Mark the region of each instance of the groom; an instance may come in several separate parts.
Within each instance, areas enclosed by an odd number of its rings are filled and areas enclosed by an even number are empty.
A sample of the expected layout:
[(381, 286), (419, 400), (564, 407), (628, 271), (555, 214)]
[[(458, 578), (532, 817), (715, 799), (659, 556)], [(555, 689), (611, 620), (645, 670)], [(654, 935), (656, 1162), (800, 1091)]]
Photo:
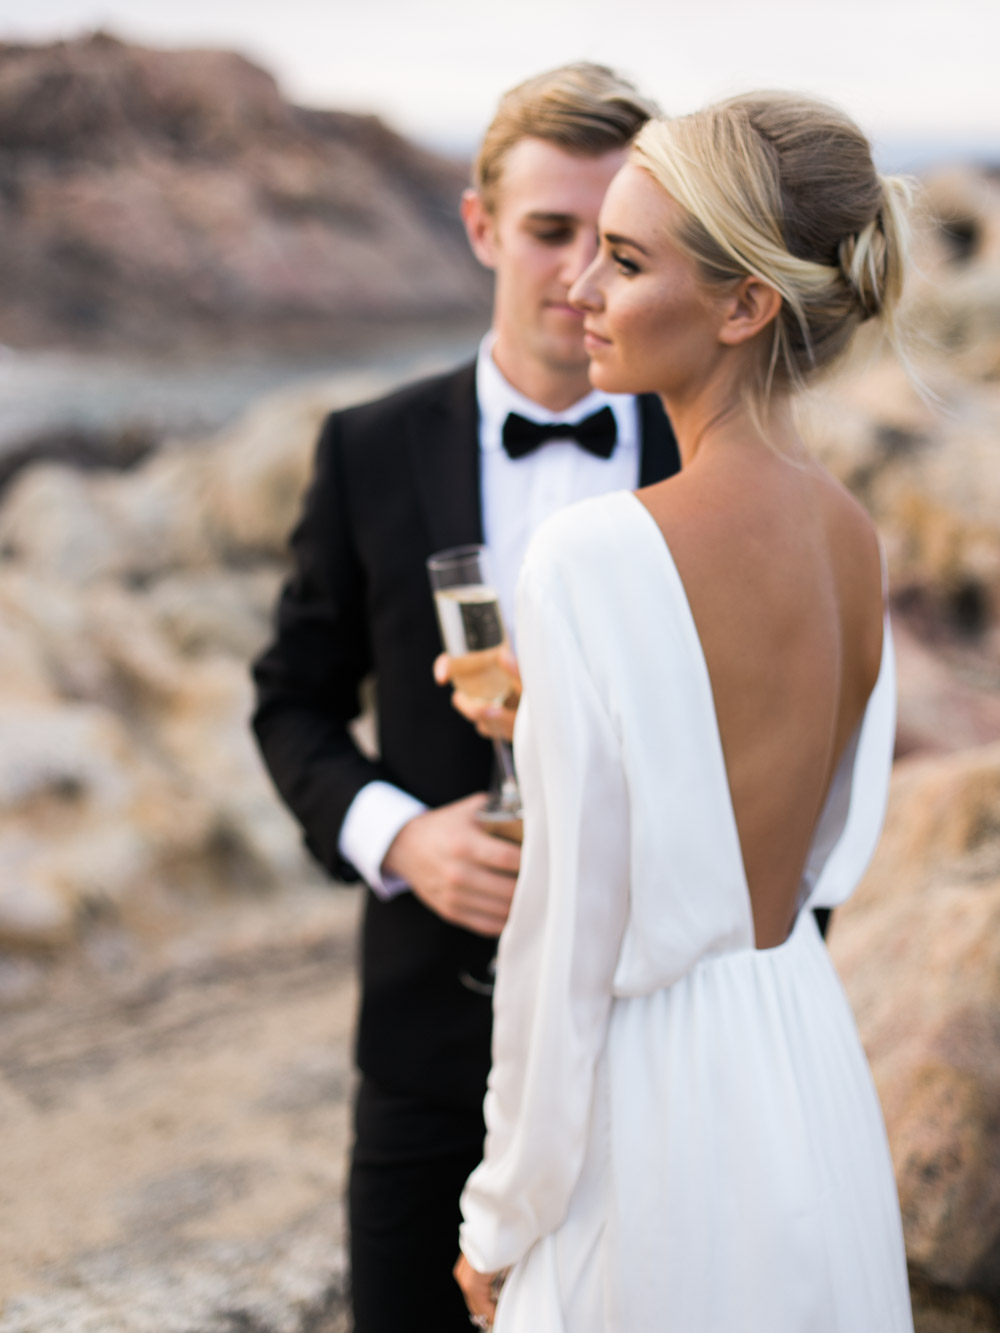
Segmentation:
[[(441, 647), (424, 561), (435, 551), (467, 543), (489, 543), (507, 624), (518, 567), (530, 534), (548, 513), (579, 498), (656, 481), (678, 469), (677, 445), (657, 399), (606, 396), (589, 389), (581, 316), (566, 303), (569, 289), (595, 253), (598, 209), (631, 139), (655, 108), (607, 68), (581, 63), (540, 75), (506, 94), (482, 144), (462, 212), (474, 253), (495, 275), (494, 320), (474, 362), (378, 401), (330, 415), (320, 435), (314, 475), (292, 543), (294, 570), (281, 595), (274, 641), (256, 662), (255, 731), (274, 782), (303, 827), (306, 844), (333, 876), (367, 881), (357, 1053), (361, 1073), (349, 1196), (353, 1303), (357, 1333), (445, 1333), (468, 1329), (468, 1312), (450, 1273), (457, 1253), (458, 1193), (483, 1150), (482, 1104), (490, 1055), (491, 999), (469, 980), (484, 975), (508, 911), (519, 862), (518, 848), (483, 833), (473, 819), (491, 779), (492, 748), (452, 707), (431, 673)], [(381, 753), (376, 761), (358, 751), (348, 727), (359, 711), (359, 685), (374, 674)]]

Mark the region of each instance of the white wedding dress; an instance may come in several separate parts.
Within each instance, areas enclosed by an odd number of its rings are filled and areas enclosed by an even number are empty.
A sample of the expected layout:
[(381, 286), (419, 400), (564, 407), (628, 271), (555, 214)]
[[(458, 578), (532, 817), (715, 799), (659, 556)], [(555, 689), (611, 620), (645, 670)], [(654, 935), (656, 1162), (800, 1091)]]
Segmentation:
[(875, 848), (885, 811), (895, 725), (894, 662), (887, 619), (878, 681), (837, 772), (808, 857), (796, 926), (781, 947), (755, 951), (753, 921), (708, 672), (682, 581), (658, 526), (634, 493), (622, 492), (575, 505), (545, 522), (530, 547), (518, 591), (518, 640), (525, 687), (516, 730), (516, 758), (527, 814), (522, 871), (499, 953), (485, 1157), (463, 1192), (462, 1251), (481, 1272), (515, 1265), (498, 1303), (496, 1333), (913, 1333), (898, 1200), (879, 1103), (847, 1002), (809, 908), (842, 904), (858, 882)]

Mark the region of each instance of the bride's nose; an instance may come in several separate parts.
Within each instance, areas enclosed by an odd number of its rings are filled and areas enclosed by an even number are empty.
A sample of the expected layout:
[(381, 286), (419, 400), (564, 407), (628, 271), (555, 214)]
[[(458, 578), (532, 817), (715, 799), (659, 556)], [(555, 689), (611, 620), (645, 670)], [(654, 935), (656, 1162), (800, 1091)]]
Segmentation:
[(569, 303), (576, 308), (585, 311), (599, 310), (603, 308), (603, 299), (596, 281), (596, 277), (601, 255), (597, 255), (586, 269), (571, 287), (568, 296)]

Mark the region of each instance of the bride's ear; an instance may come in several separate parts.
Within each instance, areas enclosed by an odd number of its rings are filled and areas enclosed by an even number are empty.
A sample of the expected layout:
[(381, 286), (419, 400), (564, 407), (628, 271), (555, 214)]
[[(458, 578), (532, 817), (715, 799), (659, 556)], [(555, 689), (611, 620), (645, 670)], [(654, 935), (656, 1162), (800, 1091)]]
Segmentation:
[(740, 281), (738, 285), (728, 296), (723, 307), (723, 321), (719, 330), (719, 341), (726, 345), (739, 345), (755, 337), (779, 315), (782, 302), (781, 294), (772, 286), (753, 276), (747, 276)]

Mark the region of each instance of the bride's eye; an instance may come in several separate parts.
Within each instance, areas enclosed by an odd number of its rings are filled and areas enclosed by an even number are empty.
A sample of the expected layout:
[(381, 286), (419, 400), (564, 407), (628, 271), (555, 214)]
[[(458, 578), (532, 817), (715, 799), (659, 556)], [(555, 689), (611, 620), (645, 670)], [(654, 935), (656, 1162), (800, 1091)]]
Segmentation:
[(621, 273), (625, 276), (634, 276), (640, 272), (639, 266), (632, 260), (620, 252), (611, 250), (611, 258)]

